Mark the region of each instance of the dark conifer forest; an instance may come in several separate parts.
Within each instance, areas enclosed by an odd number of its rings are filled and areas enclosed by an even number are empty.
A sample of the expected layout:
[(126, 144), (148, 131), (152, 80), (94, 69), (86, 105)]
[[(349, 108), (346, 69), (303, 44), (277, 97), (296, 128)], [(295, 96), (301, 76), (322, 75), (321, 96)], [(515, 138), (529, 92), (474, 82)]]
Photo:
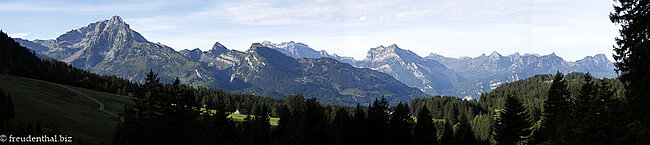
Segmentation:
[[(230, 93), (220, 90), (182, 84), (178, 79), (170, 83), (162, 82), (155, 71), (141, 72), (146, 75), (145, 83), (138, 83), (114, 76), (103, 76), (75, 68), (67, 63), (51, 59), (41, 59), (4, 33), (0, 33), (0, 73), (10, 75), (36, 79), (110, 93), (129, 96), (135, 104), (123, 106), (125, 112), (119, 112), (121, 120), (115, 128), (111, 144), (122, 145), (156, 144), (161, 145), (197, 144), (258, 145), (334, 145), (361, 144), (384, 145), (443, 145), (498, 144), (507, 145), (530, 144), (568, 144), (577, 145), (650, 144), (650, 95), (650, 42), (648, 36), (650, 0), (617, 0), (610, 18), (613, 23), (620, 25), (620, 36), (616, 38), (617, 45), (613, 47), (619, 79), (596, 78), (587, 73), (562, 73), (537, 75), (526, 79), (502, 85), (491, 92), (482, 94), (479, 100), (466, 100), (450, 96), (437, 96), (413, 99), (409, 102), (401, 102), (391, 107), (385, 98), (377, 99), (369, 105), (343, 106), (321, 104), (316, 99), (298, 94), (288, 96), (284, 99), (273, 99), (260, 96)], [(0, 92), (0, 131), (12, 131), (18, 134), (42, 134), (62, 132), (58, 129), (43, 131), (40, 124), (28, 122), (6, 123), (15, 116), (11, 93)], [(238, 110), (249, 110), (249, 115), (242, 121), (236, 121), (228, 115)], [(280, 118), (277, 125), (270, 125), (270, 118)]]

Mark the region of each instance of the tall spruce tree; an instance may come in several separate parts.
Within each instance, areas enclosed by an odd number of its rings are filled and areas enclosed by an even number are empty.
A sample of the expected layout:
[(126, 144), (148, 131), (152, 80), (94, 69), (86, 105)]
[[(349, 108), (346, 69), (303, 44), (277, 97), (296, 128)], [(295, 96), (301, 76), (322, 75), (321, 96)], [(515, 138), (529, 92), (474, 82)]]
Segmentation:
[(440, 128), (442, 128), (440, 132), (441, 132), (439, 141), (441, 145), (449, 145), (454, 144), (454, 136), (453, 125), (447, 121), (444, 122), (439, 124)]
[(568, 127), (566, 123), (570, 121), (571, 114), (572, 114), (571, 101), (565, 80), (563, 74), (558, 71), (554, 78), (550, 88), (548, 92), (548, 99), (544, 102), (542, 124), (543, 139), (540, 140), (550, 141), (550, 143), (554, 143), (563, 144), (567, 136)]
[(637, 140), (639, 144), (650, 144), (650, 84), (650, 60), (650, 18), (650, 1), (646, 0), (614, 0), (614, 12), (610, 13), (610, 20), (621, 27), (619, 31), (621, 36), (616, 39), (616, 46), (614, 46), (614, 57), (617, 70), (621, 75), (620, 80), (624, 82), (627, 100), (630, 104), (631, 110), (628, 118), (629, 122), (628, 127), (629, 140)]
[(427, 105), (423, 105), (419, 112), (418, 110), (417, 121), (413, 133), (413, 141), (414, 145), (436, 145), (438, 144), (436, 127), (434, 125), (431, 114), (429, 110), (426, 106)]
[(388, 144), (387, 128), (389, 119), (388, 108), (388, 103), (382, 96), (382, 100), (375, 99), (371, 106), (368, 107), (368, 116), (367, 120), (368, 126), (366, 131), (369, 137), (368, 144), (373, 144), (377, 145), (384, 144)]
[(353, 125), (350, 116), (349, 112), (345, 109), (341, 108), (336, 109), (336, 110), (334, 119), (331, 122), (330, 128), (332, 137), (333, 141), (332, 139), (333, 144), (338, 144), (340, 145), (347, 144), (353, 140), (358, 139), (353, 137), (353, 130), (352, 132)]
[[(201, 121), (200, 119), (201, 128), (198, 129), (199, 133), (193, 137), (198, 139), (196, 144), (201, 144), (206, 145), (210, 144), (227, 145), (237, 145), (246, 144), (245, 140), (242, 136), (241, 130), (239, 130), (232, 119), (228, 117), (228, 114), (222, 109), (217, 109), (212, 113), (206, 112), (202, 117)], [(190, 144), (189, 142), (185, 144)]]
[(588, 126), (583, 132), (588, 133), (590, 138), (584, 139), (588, 141), (583, 144), (599, 145), (620, 144), (633, 144), (625, 137), (626, 121), (628, 118), (620, 115), (627, 111), (619, 99), (614, 99), (614, 93), (611, 84), (608, 83), (608, 81), (600, 80), (597, 86), (597, 90), (595, 98), (593, 116), (592, 122)]
[(246, 131), (248, 135), (248, 141), (250, 141), (250, 144), (259, 145), (268, 145), (271, 139), (271, 134), (268, 113), (268, 110), (266, 106), (258, 106), (256, 111), (254, 112), (257, 112), (252, 119), (248, 122), (247, 123)]
[(454, 134), (453, 144), (460, 145), (476, 145), (477, 141), (473, 131), (471, 125), (468, 120), (468, 118), (465, 114), (461, 114), (459, 117), (459, 121), (457, 124), (457, 128)]
[(367, 124), (366, 119), (367, 121), (367, 115), (364, 109), (358, 103), (354, 111), (354, 115), (351, 120), (353, 125), (351, 131), (352, 129), (353, 138), (356, 138), (351, 141), (351, 144), (362, 144), (367, 143), (364, 141), (368, 138), (368, 134), (365, 132), (367, 128)]
[(528, 114), (522, 104), (515, 97), (509, 96), (506, 100), (504, 107), (499, 113), (499, 119), (498, 117), (496, 123), (494, 126), (494, 131), (495, 133), (494, 138), (498, 144), (503, 145), (513, 145), (518, 144), (522, 141), (530, 134), (530, 130), (528, 129), (531, 125)]
[(589, 121), (583, 119), (588, 119), (588, 117), (592, 116), (592, 112), (595, 108), (594, 104), (596, 100), (596, 96), (598, 89), (592, 80), (592, 77), (588, 72), (584, 77), (582, 84), (582, 85), (578, 91), (579, 93), (575, 98), (575, 105), (574, 110), (576, 113), (575, 115), (578, 120), (578, 122)]
[(579, 93), (575, 98), (574, 109), (575, 113), (570, 123), (571, 127), (569, 131), (573, 134), (570, 135), (574, 136), (572, 144), (589, 144), (587, 143), (596, 138), (592, 137), (594, 129), (593, 131), (594, 126), (597, 126), (596, 121), (597, 115), (601, 115), (598, 109), (597, 99), (598, 88), (592, 80), (592, 77), (588, 72), (584, 77), (582, 85), (578, 91)]
[(118, 124), (118, 128), (114, 136), (114, 140), (113, 144), (145, 144), (149, 143), (156, 144), (165, 144), (170, 143), (169, 138), (164, 131), (169, 127), (164, 124), (169, 120), (161, 118), (164, 114), (160, 111), (164, 111), (160, 102), (162, 98), (162, 86), (156, 73), (150, 70), (143, 84), (132, 98), (135, 103), (133, 106), (129, 105), (125, 105), (123, 115), (124, 121)]
[(305, 100), (305, 107), (306, 105), (304, 116), (304, 126), (305, 130), (304, 134), (306, 134), (305, 140), (308, 145), (322, 145), (327, 144), (329, 140), (327, 140), (325, 133), (328, 124), (326, 120), (323, 108), (315, 98), (312, 98)]
[(408, 103), (404, 104), (403, 105), (400, 101), (397, 106), (395, 106), (393, 111), (388, 125), (389, 125), (389, 133), (391, 137), (390, 141), (389, 139), (389, 144), (411, 144), (411, 138), (412, 124), (412, 119), (410, 114), (410, 110), (408, 106)]
[(279, 117), (283, 119), (278, 120), (278, 124), (273, 134), (274, 136), (274, 144), (280, 144), (291, 145), (296, 144), (298, 139), (298, 135), (295, 132), (296, 126), (296, 122), (295, 118), (291, 113), (288, 108), (287, 105), (284, 105), (280, 107), (279, 112)]

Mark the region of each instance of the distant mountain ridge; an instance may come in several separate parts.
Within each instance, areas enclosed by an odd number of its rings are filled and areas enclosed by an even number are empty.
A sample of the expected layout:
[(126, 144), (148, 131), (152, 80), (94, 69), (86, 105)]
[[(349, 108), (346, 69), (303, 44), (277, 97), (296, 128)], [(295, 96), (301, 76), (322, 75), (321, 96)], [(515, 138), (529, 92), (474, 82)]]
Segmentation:
[(267, 47), (275, 49), (279, 51), (288, 56), (290, 56), (296, 58), (304, 57), (307, 58), (318, 58), (325, 57), (332, 58), (341, 62), (347, 63), (353, 65), (357, 64), (353, 57), (343, 57), (336, 54), (331, 55), (324, 50), (318, 51), (315, 50), (311, 48), (307, 45), (303, 43), (291, 41), (287, 42), (283, 42), (278, 44), (267, 41), (263, 41), (261, 44)]
[(36, 52), (41, 56), (62, 60), (76, 67), (100, 74), (115, 75), (134, 81), (142, 81), (145, 73), (151, 69), (158, 73), (162, 81), (170, 82), (177, 76), (182, 82), (201, 87), (217, 88), (236, 93), (246, 93), (277, 98), (281, 98), (293, 94), (302, 94), (308, 97), (316, 98), (324, 104), (353, 105), (360, 103), (365, 105), (383, 96), (392, 104), (400, 102), (406, 102), (416, 97), (423, 97), (427, 95), (416, 88), (411, 88), (390, 76), (380, 72), (368, 69), (360, 68), (329, 58), (292, 58), (275, 49), (269, 48), (256, 42), (246, 51), (229, 50), (218, 42), (214, 45), (212, 49), (204, 52), (199, 49), (177, 51), (162, 44), (149, 42), (137, 32), (133, 30), (117, 15), (108, 20), (103, 20), (78, 29), (72, 30), (54, 39), (29, 41), (21, 39), (16, 39), (22, 45)]
[[(588, 72), (597, 77), (606, 77), (611, 78), (616, 77), (613, 63), (603, 54), (598, 54), (594, 56), (588, 56), (583, 59), (575, 61), (566, 61), (553, 53), (548, 55), (528, 54), (521, 55), (516, 53), (507, 56), (503, 56), (496, 51), (488, 55), (482, 55), (474, 58), (468, 57), (455, 58), (447, 57), (433, 53), (426, 57), (422, 57), (408, 50), (403, 49), (394, 44), (389, 46), (380, 46), (369, 50), (365, 60), (346, 60), (346, 63), (352, 64), (361, 68), (368, 68), (386, 73), (392, 76), (410, 86), (415, 87), (428, 94), (433, 95), (448, 95), (460, 97), (467, 97), (474, 98), (480, 96), (481, 93), (488, 92), (502, 84), (526, 78), (538, 74), (554, 74), (557, 70), (564, 73), (573, 72)], [(283, 42), (279, 45), (271, 42), (265, 41), (266, 44), (276, 46), (271, 48), (277, 49), (294, 58), (307, 57), (311, 58), (318, 57), (334, 57), (326, 55), (313, 55), (316, 54), (329, 54), (323, 50), (319, 51), (314, 50), (306, 45), (298, 42)], [(293, 44), (297, 44), (301, 47), (286, 47)], [(297, 53), (296, 48), (301, 52), (312, 52), (310, 53)]]
[(37, 40), (30, 43), (23, 40), (18, 42), (32, 50), (38, 49), (37, 53), (41, 56), (45, 56), (69, 63), (76, 67), (103, 75), (117, 75), (130, 80), (139, 81), (145, 77), (143, 73), (151, 69), (161, 74), (160, 76), (163, 81), (170, 81), (177, 77), (189, 84), (196, 85), (207, 85), (205, 78), (200, 78), (194, 71), (208, 72), (206, 67), (201, 67), (200, 63), (194, 62), (189, 60), (171, 48), (162, 44), (149, 42), (141, 35), (137, 32), (132, 30), (119, 16), (113, 16), (112, 19), (99, 21), (80, 28), (69, 31), (55, 39), (45, 40)]
[(450, 70), (437, 61), (425, 59), (410, 51), (400, 48), (394, 44), (386, 47), (382, 46), (370, 49), (365, 59), (357, 62), (357, 67), (368, 68), (386, 73), (392, 76), (410, 86), (419, 88), (424, 92), (430, 94), (442, 94), (444, 90), (452, 89), (454, 84), (466, 81), (465, 78)]
[(459, 96), (478, 96), (482, 93), (491, 91), (500, 85), (505, 83), (527, 78), (539, 74), (553, 74), (558, 71), (563, 73), (576, 72), (588, 72), (597, 77), (601, 77), (612, 78), (616, 77), (615, 68), (612, 62), (609, 61), (604, 54), (598, 54), (594, 56), (588, 56), (580, 60), (574, 61), (566, 61), (553, 53), (546, 55), (527, 54), (523, 55), (516, 53), (507, 56), (503, 56), (496, 52), (494, 52), (489, 55), (483, 55), (473, 58), (466, 57), (460, 58), (456, 58), (446, 57), (433, 53), (425, 58), (430, 59), (440, 62), (452, 70), (461, 74), (471, 80), (462, 84), (458, 84), (454, 90), (448, 91)]
[[(559, 72), (589, 72), (598, 77), (615, 77), (614, 66), (603, 54), (588, 56), (581, 60), (573, 61), (566, 61), (554, 54), (547, 55), (515, 54), (504, 56), (496, 52), (472, 58), (468, 57), (454, 58), (434, 54), (424, 57), (418, 55), (409, 50), (393, 45), (370, 48), (365, 59), (359, 60), (328, 53), (323, 50), (317, 51), (300, 42), (291, 42), (274, 43), (267, 41), (254, 44), (246, 51), (229, 50), (217, 41), (208, 52), (198, 49), (177, 51), (162, 44), (149, 42), (137, 32), (133, 30), (117, 15), (110, 19), (96, 22), (84, 27), (70, 31), (54, 39), (32, 41), (16, 38), (17, 42), (36, 52), (40, 58), (52, 58), (68, 62), (76, 67), (100, 74), (115, 75), (136, 81), (141, 81), (145, 72), (151, 69), (159, 73), (163, 81), (170, 81), (177, 77), (182, 81), (192, 85), (223, 89), (231, 92), (276, 97), (283, 97), (290, 94), (303, 94), (309, 97), (315, 97), (327, 104), (344, 104), (369, 103), (375, 97), (387, 96), (392, 103), (410, 100), (407, 98), (435, 95), (445, 95), (474, 98), (479, 97), (481, 93), (488, 92), (502, 84), (526, 78), (538, 74), (546, 74)], [(349, 82), (351, 77), (358, 81)], [(318, 70), (315, 66), (322, 66)]]

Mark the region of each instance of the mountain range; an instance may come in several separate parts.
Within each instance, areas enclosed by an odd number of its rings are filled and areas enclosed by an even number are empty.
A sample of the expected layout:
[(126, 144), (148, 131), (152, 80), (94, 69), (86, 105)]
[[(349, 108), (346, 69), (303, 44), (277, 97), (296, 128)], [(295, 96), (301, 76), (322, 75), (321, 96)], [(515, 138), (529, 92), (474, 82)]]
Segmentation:
[(616, 77), (613, 64), (603, 55), (589, 56), (577, 61), (569, 62), (553, 54), (543, 56), (537, 55), (523, 55), (515, 54), (503, 56), (495, 52), (488, 56), (454, 58), (433, 54), (423, 57), (394, 45), (370, 48), (365, 59), (360, 60), (328, 53), (323, 50), (317, 51), (300, 42), (283, 42), (278, 44), (267, 41), (252, 44), (247, 51), (231, 50), (216, 42), (210, 50), (204, 51), (198, 49), (177, 51), (163, 44), (150, 42), (137, 32), (133, 30), (117, 15), (110, 19), (92, 23), (87, 26), (70, 31), (54, 39), (46, 40), (27, 40), (16, 38), (17, 42), (35, 52), (42, 58), (50, 58), (64, 61), (78, 68), (105, 75), (114, 75), (138, 82), (142, 82), (145, 72), (152, 70), (160, 74), (162, 81), (171, 81), (177, 77), (183, 82), (196, 86), (222, 89), (234, 93), (244, 93), (279, 98), (292, 94), (302, 94), (308, 97), (313, 97), (326, 104), (353, 105), (357, 103), (366, 104), (383, 96), (392, 104), (409, 101), (414, 98), (435, 95), (447, 95), (474, 98), (497, 87), (498, 85), (539, 74), (562, 72), (589, 72), (598, 77)]
[[(505, 83), (527, 78), (539, 74), (553, 74), (558, 71), (563, 73), (574, 72), (586, 72), (590, 73), (594, 76), (604, 78), (612, 78), (616, 77), (614, 64), (608, 60), (604, 54), (598, 54), (594, 56), (588, 56), (580, 60), (574, 61), (566, 61), (553, 53), (548, 55), (528, 54), (520, 55), (518, 52), (504, 57), (495, 51), (489, 55), (484, 54), (475, 58), (467, 57), (455, 58), (447, 57), (433, 53), (426, 57), (422, 57), (406, 49), (403, 49), (394, 44), (389, 46), (381, 46), (374, 48), (370, 48), (365, 59), (361, 60), (347, 59), (344, 62), (348, 63), (360, 68), (368, 68), (382, 72), (390, 75), (409, 86), (417, 88), (430, 95), (445, 95), (469, 98), (477, 98), (482, 93), (488, 92)], [(290, 51), (280, 51), (288, 55), (296, 58), (303, 57), (319, 57), (315, 55), (308, 56), (298, 52), (320, 52), (317, 54), (329, 54), (324, 51), (316, 51), (304, 44), (291, 41), (278, 44), (266, 42), (266, 45), (276, 47), (269, 47), (281, 50), (292, 50)], [(320, 55), (320, 57), (326, 57), (338, 59), (329, 55)], [(300, 45), (302, 47), (287, 47), (296, 45)]]
[(316, 98), (321, 102), (327, 104), (353, 105), (358, 103), (367, 104), (383, 96), (392, 104), (408, 101), (416, 97), (423, 97), (427, 95), (416, 88), (409, 87), (389, 75), (373, 70), (365, 68), (360, 68), (329, 58), (314, 57), (310, 58), (296, 58), (290, 57), (275, 49), (269, 48), (259, 43), (254, 43), (247, 51), (230, 50), (217, 42), (211, 50), (205, 52), (198, 49), (177, 51), (162, 44), (149, 42), (137, 32), (133, 30), (117, 15), (110, 19), (92, 23), (87, 26), (70, 31), (54, 39), (48, 40), (30, 40), (16, 39), (20, 44), (32, 50), (44, 58), (51, 58), (64, 61), (78, 68), (105, 75), (114, 75), (138, 82), (142, 82), (146, 72), (152, 70), (158, 73), (163, 82), (170, 82), (177, 77), (184, 83), (202, 87), (217, 88), (236, 93), (244, 93), (279, 98), (294, 94), (302, 94), (308, 97)]

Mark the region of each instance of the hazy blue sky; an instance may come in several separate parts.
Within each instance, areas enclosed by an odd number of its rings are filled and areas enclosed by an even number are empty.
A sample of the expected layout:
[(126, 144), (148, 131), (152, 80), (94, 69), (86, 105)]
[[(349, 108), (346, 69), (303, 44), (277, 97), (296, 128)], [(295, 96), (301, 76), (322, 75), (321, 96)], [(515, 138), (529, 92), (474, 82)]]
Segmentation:
[(230, 49), (245, 50), (254, 42), (260, 42), (266, 40), (273, 42), (295, 41), (302, 42), (317, 50), (325, 50), (331, 53), (363, 59), (370, 47), (395, 44), (402, 48), (411, 50), (424, 57), (431, 52), (453, 57), (466, 56), (474, 57), (496, 51), (504, 55), (516, 52), (546, 54), (553, 52), (567, 60), (574, 60), (599, 53), (604, 53), (611, 57), (614, 38), (618, 35), (616, 26), (609, 21), (608, 15), (612, 8), (613, 0), (439, 0), (351, 1), (310, 0), (266, 1), (245, 0), (227, 1), (187, 1), (183, 0), (167, 1), (158, 0), (136, 1), (113, 0), (109, 1), (82, 0), (76, 1), (33, 1), (29, 0), (11, 1), (2, 0), (0, 4), (0, 28), (14, 37), (30, 39), (52, 39), (70, 30), (85, 26), (90, 23), (119, 15), (135, 30), (145, 36), (149, 41), (162, 43), (178, 50), (197, 48), (208, 50), (217, 40)]

